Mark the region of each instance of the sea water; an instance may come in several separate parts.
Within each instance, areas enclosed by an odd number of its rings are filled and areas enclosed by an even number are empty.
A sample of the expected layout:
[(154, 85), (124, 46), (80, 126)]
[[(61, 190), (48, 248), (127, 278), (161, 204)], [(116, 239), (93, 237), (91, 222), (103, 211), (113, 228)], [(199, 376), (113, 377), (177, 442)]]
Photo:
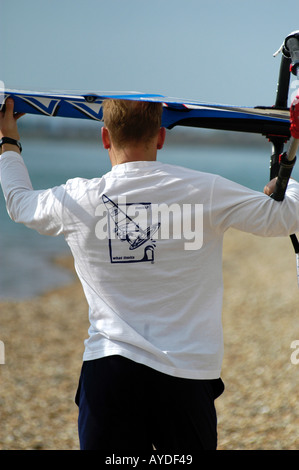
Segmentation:
[[(0, 189), (0, 300), (9, 299), (25, 299), (39, 294), (49, 289), (63, 285), (71, 281), (71, 274), (67, 271), (57, 267), (51, 262), (53, 258), (63, 254), (70, 253), (63, 236), (55, 237), (43, 236), (32, 230), (11, 221), (6, 211), (3, 194)], [(23, 157), (28, 168), (34, 189), (44, 189), (62, 184), (69, 179), (78, 176), (88, 178), (100, 176), (111, 169), (107, 153), (98, 142), (88, 143), (88, 140), (58, 140), (51, 138), (36, 140), (27, 138), (22, 140), (23, 148)], [(251, 145), (244, 146), (241, 141), (232, 145), (192, 145), (178, 142), (167, 145), (158, 153), (159, 161), (170, 163), (220, 175), (261, 192), (269, 177), (269, 163), (271, 151), (271, 147)]]

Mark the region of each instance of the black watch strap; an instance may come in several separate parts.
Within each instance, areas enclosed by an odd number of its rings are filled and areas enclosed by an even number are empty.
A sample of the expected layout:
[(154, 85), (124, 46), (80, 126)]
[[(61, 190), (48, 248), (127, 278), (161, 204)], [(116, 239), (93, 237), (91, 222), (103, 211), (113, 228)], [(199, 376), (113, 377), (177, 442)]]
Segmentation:
[(17, 140), (7, 137), (3, 137), (0, 141), (0, 148), (1, 148), (3, 144), (8, 144), (15, 145), (19, 148), (20, 152), (22, 152), (22, 148), (21, 143)]

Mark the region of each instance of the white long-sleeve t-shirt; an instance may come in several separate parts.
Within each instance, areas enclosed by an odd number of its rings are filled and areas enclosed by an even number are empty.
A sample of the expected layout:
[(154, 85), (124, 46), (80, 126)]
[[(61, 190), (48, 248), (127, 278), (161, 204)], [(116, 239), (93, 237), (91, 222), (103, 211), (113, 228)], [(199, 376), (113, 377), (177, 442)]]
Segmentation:
[(75, 267), (88, 303), (90, 325), (83, 357), (85, 361), (118, 354), (173, 376), (195, 379), (211, 379), (220, 377), (223, 354), (223, 337), (221, 316), (223, 287), (222, 276), (222, 246), (224, 233), (230, 227), (262, 236), (286, 236), (299, 231), (299, 184), (292, 179), (289, 183), (284, 201), (277, 202), (267, 196), (215, 175), (157, 162), (140, 161), (116, 165), (104, 176), (92, 179), (75, 178), (58, 187), (34, 191), (23, 158), (17, 152), (4, 152), (0, 158), (0, 178), (10, 218), (42, 233), (54, 236), (63, 234), (74, 256)]

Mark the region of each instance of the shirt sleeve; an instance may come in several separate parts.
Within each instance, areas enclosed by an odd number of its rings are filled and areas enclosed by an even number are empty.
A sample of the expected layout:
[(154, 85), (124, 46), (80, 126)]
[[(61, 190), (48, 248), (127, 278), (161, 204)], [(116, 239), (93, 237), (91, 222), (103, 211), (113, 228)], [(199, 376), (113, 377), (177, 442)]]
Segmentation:
[(8, 213), (12, 220), (18, 223), (22, 223), (31, 228), (37, 230), (40, 234), (55, 236), (63, 233), (63, 219), (62, 215), (63, 209), (63, 201), (65, 194), (65, 188), (63, 185), (45, 190), (34, 190), (32, 186), (28, 171), (21, 155), (16, 152), (11, 151), (2, 153), (0, 159), (0, 179), (6, 203)]
[(225, 231), (230, 227), (261, 236), (269, 237), (276, 236), (286, 236), (299, 232), (299, 185), (295, 180), (291, 179), (288, 185), (284, 200), (280, 202), (278, 202), (261, 192), (255, 191), (221, 177), (215, 179), (211, 200), (211, 222), (213, 227), (221, 232)]

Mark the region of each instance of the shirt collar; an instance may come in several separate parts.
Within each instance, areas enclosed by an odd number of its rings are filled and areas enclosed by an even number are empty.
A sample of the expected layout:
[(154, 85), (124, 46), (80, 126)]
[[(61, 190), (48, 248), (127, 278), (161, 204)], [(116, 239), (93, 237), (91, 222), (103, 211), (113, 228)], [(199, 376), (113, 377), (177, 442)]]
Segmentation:
[(152, 171), (160, 167), (162, 163), (155, 161), (138, 161), (134, 162), (128, 162), (120, 164), (118, 164), (112, 167), (111, 172), (114, 174), (122, 174), (134, 172), (139, 171)]

